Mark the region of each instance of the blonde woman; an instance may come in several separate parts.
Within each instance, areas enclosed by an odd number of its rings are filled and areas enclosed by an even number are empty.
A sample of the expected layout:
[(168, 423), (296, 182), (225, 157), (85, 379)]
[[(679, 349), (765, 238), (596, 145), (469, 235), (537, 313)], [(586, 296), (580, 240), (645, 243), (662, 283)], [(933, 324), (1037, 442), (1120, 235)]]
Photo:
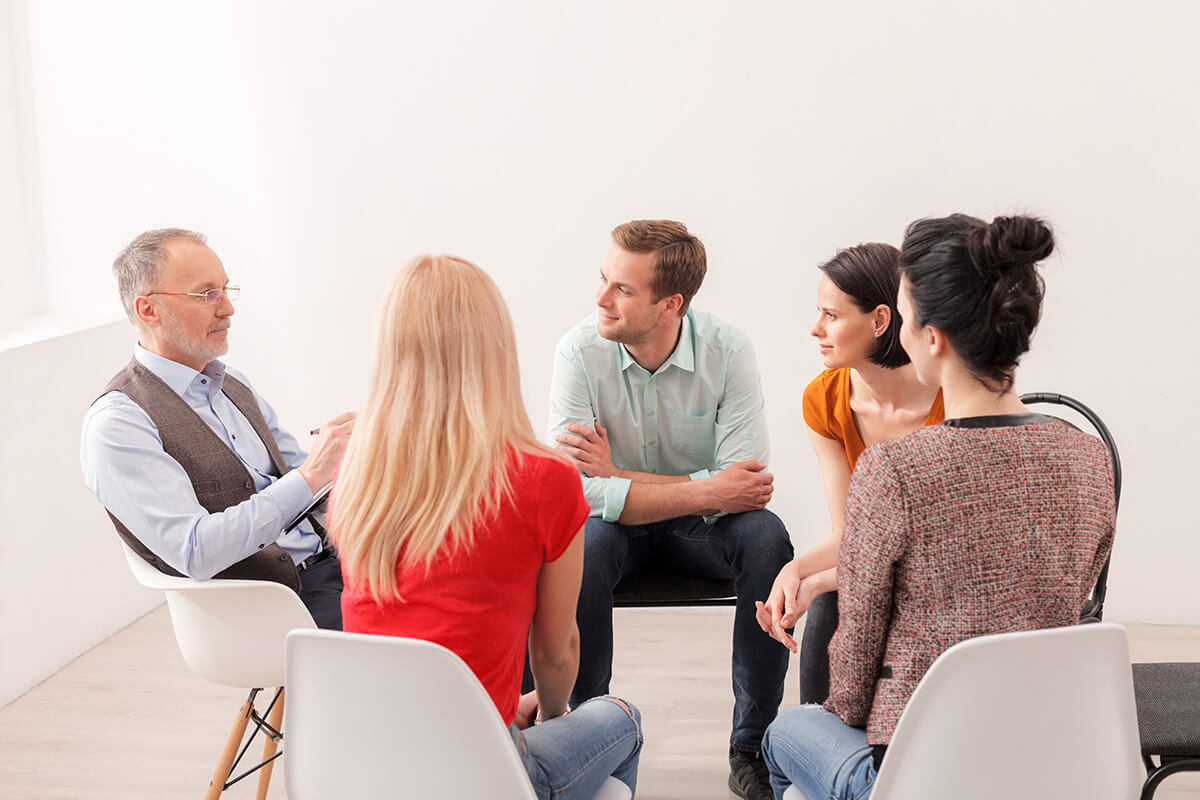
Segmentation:
[[(439, 643), (460, 655), (484, 685), (511, 733), (539, 798), (591, 798), (610, 775), (634, 788), (642, 738), (639, 713), (632, 705), (608, 696), (583, 703), (567, 716), (568, 700), (578, 666), (579, 638), (574, 616), (582, 575), (583, 525), (588, 513), (576, 468), (536, 441), (523, 405), (512, 322), (496, 284), (476, 265), (447, 255), (413, 260), (394, 280), (383, 305), (373, 378), (334, 491), (331, 532), (342, 559), (345, 587), (342, 598), (344, 630), (419, 638)], [(536, 689), (521, 697), (520, 684), (527, 645)]]

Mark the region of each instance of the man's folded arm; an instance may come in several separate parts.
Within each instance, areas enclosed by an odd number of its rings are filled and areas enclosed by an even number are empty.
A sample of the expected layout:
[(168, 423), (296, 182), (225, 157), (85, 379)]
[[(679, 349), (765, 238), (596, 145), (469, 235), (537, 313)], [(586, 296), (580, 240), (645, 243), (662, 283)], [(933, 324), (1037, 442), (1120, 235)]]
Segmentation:
[[(691, 475), (664, 475), (619, 469), (621, 474), (610, 477), (591, 477), (581, 473), (584, 494), (590, 505), (592, 516), (600, 516), (606, 521), (624, 524), (643, 524), (694, 514), (711, 513), (713, 509), (707, 505), (707, 491), (694, 482), (711, 476), (706, 469)], [(578, 357), (567, 345), (561, 343), (556, 349), (552, 374), (548, 431), (550, 443), (555, 443), (559, 434), (572, 434), (566, 427), (571, 424), (592, 428), (598, 415), (592, 403), (583, 366)]]
[[(590, 426), (594, 424), (596, 414), (592, 404), (585, 376), (575, 354), (566, 343), (560, 342), (555, 352), (552, 371), (548, 428), (548, 440), (553, 446), (558, 435), (568, 433), (567, 424)], [(629, 484), (627, 480), (602, 477), (590, 477), (580, 472), (585, 497), (589, 504), (592, 516), (599, 516), (608, 521), (615, 521), (624, 503)]]
[(645, 524), (694, 515), (712, 515), (718, 511), (707, 482), (689, 480), (688, 476), (678, 476), (679, 480), (667, 483), (634, 482), (629, 486), (622, 510), (617, 521), (627, 525)]
[(197, 579), (207, 579), (277, 540), (284, 525), (304, 508), (314, 495), (303, 476), (295, 469), (241, 503), (212, 515), (200, 504), (185, 469), (164, 451), (157, 429), (143, 409), (121, 393), (112, 393), (96, 402), (85, 417), (83, 430), (82, 465), (86, 484), (99, 501), (149, 549), (181, 573)]

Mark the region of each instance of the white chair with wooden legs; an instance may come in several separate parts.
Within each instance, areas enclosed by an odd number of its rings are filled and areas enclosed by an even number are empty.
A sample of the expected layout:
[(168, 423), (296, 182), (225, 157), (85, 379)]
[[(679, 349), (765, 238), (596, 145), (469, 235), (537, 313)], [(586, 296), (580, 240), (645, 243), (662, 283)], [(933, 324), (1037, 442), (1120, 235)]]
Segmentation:
[[(200, 581), (163, 574), (125, 546), (125, 554), (133, 574), (144, 587), (164, 591), (180, 652), (190, 669), (214, 683), (251, 690), (237, 713), (204, 800), (216, 800), (228, 786), (259, 770), (257, 800), (265, 800), (275, 760), (282, 753), (278, 750), (284, 706), (285, 638), (292, 629), (313, 629), (317, 626), (297, 594), (282, 584), (263, 581), (229, 580)], [(259, 731), (265, 735), (262, 763), (234, 777), (232, 773)], [(255, 698), (264, 687), (277, 687), (263, 717), (255, 708)], [(252, 722), (256, 728), (242, 748), (246, 729)]]
[[(1091, 800), (1126, 800), (1137, 797), (1144, 774), (1140, 756), (1137, 716), (1127, 638), (1124, 629), (1115, 624), (1094, 624), (984, 636), (960, 642), (938, 657), (916, 688), (897, 725), (871, 795), (872, 800), (905, 800), (970, 797), (976, 800), (1049, 800), (1053, 798), (1087, 798)], [(793, 785), (784, 793), (784, 800), (803, 800), (803, 794)]]
[[(283, 764), (289, 800), (384, 797), (411, 798), (486, 798), (490, 800), (537, 800), (508, 730), (488, 694), (469, 667), (453, 652), (435, 643), (415, 639), (320, 630), (294, 632), (287, 637), (287, 684), (289, 688), (289, 759)], [(609, 776), (592, 800), (629, 800), (632, 791), (621, 781)]]

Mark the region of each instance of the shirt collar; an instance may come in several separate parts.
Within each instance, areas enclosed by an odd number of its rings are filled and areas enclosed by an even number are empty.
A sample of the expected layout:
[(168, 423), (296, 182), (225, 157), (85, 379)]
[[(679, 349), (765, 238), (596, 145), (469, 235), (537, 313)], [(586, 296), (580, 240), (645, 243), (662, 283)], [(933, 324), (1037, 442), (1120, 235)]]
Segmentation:
[[(676, 347), (658, 369), (654, 370), (655, 375), (666, 371), (668, 367), (675, 366), (690, 372), (696, 372), (696, 344), (695, 339), (691, 334), (692, 327), (691, 320), (691, 308), (683, 317), (683, 323), (679, 325), (679, 340)], [(617, 350), (619, 361), (619, 366), (623, 372), (633, 366), (643, 368), (629, 353), (624, 344), (619, 344)]]
[(693, 321), (692, 312), (690, 307), (682, 319), (679, 342), (671, 355), (660, 369), (672, 365), (689, 372), (695, 372), (695, 347), (693, 331)]
[[(653, 374), (659, 374), (665, 372), (669, 367), (674, 366), (689, 372), (695, 372), (695, 357), (692, 316), (692, 312), (689, 308), (682, 320), (678, 343), (666, 361)], [(641, 368), (629, 353), (623, 344), (618, 347), (619, 357), (619, 367), (622, 372), (634, 364)]]
[(165, 382), (175, 392), (182, 397), (193, 384), (203, 374), (211, 381), (211, 392), (221, 391), (226, 366), (220, 361), (215, 359), (207, 364), (202, 372), (198, 372), (190, 367), (163, 357), (148, 350), (136, 343), (134, 357), (144, 366)]

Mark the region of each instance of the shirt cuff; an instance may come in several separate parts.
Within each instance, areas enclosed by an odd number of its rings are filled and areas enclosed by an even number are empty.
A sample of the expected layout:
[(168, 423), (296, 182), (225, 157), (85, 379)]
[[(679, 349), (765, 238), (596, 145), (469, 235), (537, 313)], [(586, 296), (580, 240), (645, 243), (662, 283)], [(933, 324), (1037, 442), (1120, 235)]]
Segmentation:
[[(278, 509), (281, 521), (280, 526), (289, 522), (312, 501), (314, 495), (306, 480), (298, 470), (292, 469), (258, 494), (270, 499)], [(275, 537), (280, 534), (276, 530)]]
[(689, 480), (703, 480), (713, 477), (713, 473), (705, 468), (689, 474)]
[(607, 522), (616, 522), (622, 513), (632, 481), (626, 478), (613, 476), (608, 479), (604, 494), (604, 503), (602, 515), (603, 520)]

